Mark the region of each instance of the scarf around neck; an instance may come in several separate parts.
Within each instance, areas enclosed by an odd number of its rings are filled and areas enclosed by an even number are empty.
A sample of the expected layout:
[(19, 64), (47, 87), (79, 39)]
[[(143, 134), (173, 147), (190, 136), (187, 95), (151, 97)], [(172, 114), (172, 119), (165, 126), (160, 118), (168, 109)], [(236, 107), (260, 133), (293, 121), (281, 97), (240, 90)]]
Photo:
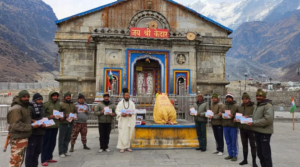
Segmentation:
[(43, 105), (42, 103), (40, 104), (38, 104), (33, 101), (32, 100), (32, 104), (35, 112), (34, 111), (34, 115), (41, 115), (41, 113)]

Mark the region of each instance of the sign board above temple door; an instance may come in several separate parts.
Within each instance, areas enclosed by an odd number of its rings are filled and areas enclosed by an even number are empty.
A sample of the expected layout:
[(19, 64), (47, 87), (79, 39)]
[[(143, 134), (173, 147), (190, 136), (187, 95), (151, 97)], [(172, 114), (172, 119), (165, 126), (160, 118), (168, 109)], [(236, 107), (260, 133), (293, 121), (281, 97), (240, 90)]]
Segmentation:
[(153, 38), (169, 38), (169, 30), (167, 29), (157, 29), (147, 28), (143, 28), (131, 27), (130, 30), (130, 36), (135, 37)]

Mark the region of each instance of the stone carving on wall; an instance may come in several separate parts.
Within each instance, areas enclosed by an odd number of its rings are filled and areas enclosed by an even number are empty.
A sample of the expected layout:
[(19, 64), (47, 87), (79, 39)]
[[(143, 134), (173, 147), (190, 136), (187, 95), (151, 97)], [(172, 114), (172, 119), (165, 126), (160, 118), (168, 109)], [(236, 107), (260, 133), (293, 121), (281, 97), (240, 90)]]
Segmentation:
[(189, 52), (181, 52), (175, 51), (174, 54), (174, 62), (175, 60), (174, 64), (177, 65), (188, 65), (189, 63)]
[(121, 55), (120, 57), (121, 53), (121, 50), (119, 49), (106, 49), (106, 63), (110, 64), (114, 64), (121, 63), (121, 57), (120, 59)]
[(186, 62), (186, 58), (184, 54), (178, 54), (176, 60), (178, 64), (184, 64)]
[[(160, 13), (155, 11), (149, 10), (144, 10), (139, 12), (134, 15), (129, 23), (129, 28), (133, 27), (150, 28), (151, 28), (151, 23), (155, 22), (153, 21), (157, 22), (157, 28), (160, 29), (170, 29), (170, 25), (167, 19)], [(149, 27), (149, 23), (150, 23), (150, 27)]]

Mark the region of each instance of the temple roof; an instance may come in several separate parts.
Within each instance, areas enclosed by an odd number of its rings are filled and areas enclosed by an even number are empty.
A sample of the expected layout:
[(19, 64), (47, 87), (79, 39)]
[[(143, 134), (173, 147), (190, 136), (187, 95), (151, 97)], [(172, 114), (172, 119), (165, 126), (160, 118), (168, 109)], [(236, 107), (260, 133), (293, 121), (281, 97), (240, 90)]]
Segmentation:
[[(55, 21), (55, 22), (57, 25), (68, 20), (72, 18), (83, 16), (88, 14), (102, 10), (107, 7), (110, 7), (119, 4), (119, 3), (127, 1), (128, 0), (117, 0), (117, 1), (101, 6), (84, 12), (76, 14), (72, 16), (62, 19)], [(201, 18), (214, 24), (224, 29), (229, 32), (229, 34), (233, 32), (233, 30), (211, 19), (201, 14), (190, 8), (176, 2), (172, 0), (165, 0), (168, 1), (179, 6), (183, 7), (189, 11), (197, 15)]]

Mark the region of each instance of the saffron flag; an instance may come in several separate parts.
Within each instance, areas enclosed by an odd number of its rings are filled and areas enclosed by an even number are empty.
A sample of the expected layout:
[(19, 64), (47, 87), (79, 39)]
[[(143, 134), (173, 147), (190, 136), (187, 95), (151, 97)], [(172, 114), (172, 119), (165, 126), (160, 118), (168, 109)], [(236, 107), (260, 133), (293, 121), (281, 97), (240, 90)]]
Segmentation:
[(291, 97), (291, 106), (290, 113), (294, 113), (296, 109), (296, 105), (295, 104), (294, 99), (295, 98)]

